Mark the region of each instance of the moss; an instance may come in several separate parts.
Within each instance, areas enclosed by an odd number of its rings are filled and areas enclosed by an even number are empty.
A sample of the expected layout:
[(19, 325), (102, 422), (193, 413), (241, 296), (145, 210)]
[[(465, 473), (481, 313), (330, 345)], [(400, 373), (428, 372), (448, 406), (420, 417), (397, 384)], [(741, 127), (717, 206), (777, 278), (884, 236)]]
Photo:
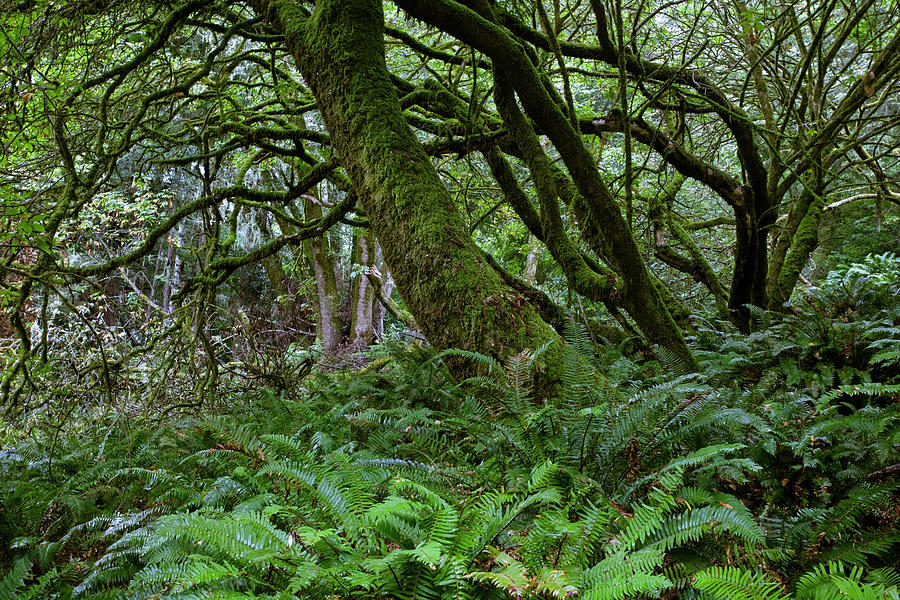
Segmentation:
[(777, 284), (770, 298), (770, 307), (780, 307), (788, 300), (811, 253), (818, 246), (818, 232), (824, 210), (824, 199), (820, 196), (816, 196), (810, 203), (809, 209), (803, 217), (792, 239), (790, 249), (785, 258), (777, 278)]
[(709, 262), (698, 246), (684, 228), (674, 221), (669, 223), (671, 230), (679, 241), (685, 246), (691, 259), (694, 276), (709, 289), (713, 295), (717, 310), (722, 318), (727, 319), (729, 315), (728, 308), (728, 293)]
[(308, 16), (299, 3), (292, 0), (257, 1), (253, 4), (271, 20), (279, 24), (289, 45), (294, 44), (303, 37)]
[[(399, 292), (430, 343), (438, 349), (455, 347), (480, 352), (502, 360), (559, 338), (521, 295), (511, 289), (481, 257), (479, 250), (471, 240), (463, 220), (416, 137), (407, 124), (385, 64), (381, 4), (378, 0), (328, 0), (321, 2), (304, 27), (302, 37), (288, 38), (288, 44), (316, 98), (336, 150), (369, 219)], [(562, 349), (545, 352), (544, 390), (551, 390), (561, 371)], [(459, 359), (450, 365), (456, 375), (464, 377), (476, 372), (475, 366)]]
[(675, 322), (681, 327), (689, 326), (690, 313), (686, 306), (671, 292), (664, 282), (650, 272), (655, 291)]

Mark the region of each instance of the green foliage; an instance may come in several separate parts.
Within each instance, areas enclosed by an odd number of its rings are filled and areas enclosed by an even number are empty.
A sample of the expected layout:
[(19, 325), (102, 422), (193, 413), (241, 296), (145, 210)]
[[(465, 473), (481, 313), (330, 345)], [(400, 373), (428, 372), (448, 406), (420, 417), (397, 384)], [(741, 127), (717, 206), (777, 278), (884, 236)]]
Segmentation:
[(719, 600), (843, 600), (881, 600), (886, 598), (897, 599), (900, 575), (892, 569), (873, 570), (865, 575), (861, 568), (854, 567), (847, 571), (841, 562), (830, 562), (817, 565), (798, 579), (794, 594), (785, 594), (782, 585), (767, 575), (731, 567), (713, 567), (695, 574), (694, 587), (707, 593), (707, 597)]
[(882, 254), (870, 254), (858, 263), (840, 264), (825, 277), (810, 293), (813, 301), (823, 309), (828, 309), (833, 314), (838, 315), (852, 311), (870, 314), (880, 310), (895, 308), (900, 291), (900, 258), (891, 252)]
[[(889, 598), (896, 593), (896, 550), (899, 545), (896, 479), (869, 475), (900, 461), (896, 385), (880, 380), (844, 384), (839, 370), (805, 369), (802, 348), (772, 353), (773, 338), (761, 334), (741, 339), (729, 329), (699, 328), (696, 341), (722, 350), (702, 355), (707, 373), (653, 380), (653, 368), (607, 350), (601, 362), (584, 332), (573, 327), (567, 334), (563, 391), (555, 404), (536, 403), (529, 386), (541, 352), (516, 357), (504, 365), (469, 352), (386, 351), (378, 369), (310, 378), (305, 395), (292, 398), (266, 391), (248, 396), (226, 413), (158, 423), (125, 415), (97, 415), (69, 433), (35, 429), (29, 437), (10, 435), (3, 456), (2, 502), (13, 531), (5, 541), (9, 569), (2, 588), (23, 597), (98, 598), (250, 598), (335, 597), (423, 599), (581, 596), (614, 600), (652, 596), (702, 598)], [(484, 375), (455, 384), (440, 360), (447, 355), (482, 363)], [(791, 320), (760, 312), (757, 320), (768, 331), (790, 331)], [(895, 334), (889, 327), (867, 340)], [(649, 381), (642, 387), (634, 382), (639, 372)]]
[[(499, 361), (471, 351), (386, 348), (364, 372), (305, 375), (317, 352), (296, 341), (287, 357), (270, 358), (254, 334), (274, 316), (265, 302), (252, 320), (236, 292), (300, 306), (316, 287), (274, 277), (304, 268), (303, 251), (287, 256), (309, 229), (324, 234), (325, 223), (305, 220), (298, 198), (331, 209), (351, 187), (315, 111), (328, 99), (308, 92), (292, 57), (253, 13), (233, 3), (80, 3), (39, 1), (12, 3), (2, 16), (0, 115), (0, 313), (22, 315), (16, 346), (3, 356), (2, 398), (23, 420), (3, 427), (0, 460), (0, 598), (559, 598), (897, 598), (900, 539), (900, 402), (900, 258), (883, 250), (896, 247), (898, 220), (890, 185), (898, 173), (891, 111), (880, 106), (894, 82), (867, 74), (895, 28), (895, 6), (807, 3), (799, 21), (826, 34), (798, 49), (794, 12), (747, 7), (700, 10), (694, 2), (641, 7), (621, 41), (642, 59), (598, 67), (565, 57), (597, 41), (589, 3), (556, 3), (547, 25), (534, 10), (544, 3), (495, 2), (499, 27), (510, 27), (548, 88), (555, 85), (596, 142), (587, 165), (627, 176), (586, 185), (628, 198), (628, 229), (669, 244), (684, 279), (673, 284), (680, 299), (697, 299), (695, 277), (729, 279), (734, 255), (764, 257), (766, 242), (788, 239), (809, 164), (834, 165), (820, 189), (808, 188), (834, 225), (850, 232), (846, 246), (815, 261), (836, 268), (794, 297), (794, 313), (776, 314), (750, 305), (751, 335), (714, 320), (697, 319), (692, 341), (703, 372), (687, 374), (682, 356), (654, 347), (659, 363), (603, 346), (578, 325), (566, 330), (559, 396), (545, 403), (530, 388), (549, 346)], [(591, 323), (601, 303), (574, 296), (572, 271), (551, 258), (499, 192), (478, 154), (510, 129), (494, 112), (488, 63), (477, 49), (421, 25), (395, 6), (387, 6), (388, 58), (405, 117), (429, 152), (465, 221), (461, 248), (472, 238), (503, 265)], [(616, 265), (625, 239), (591, 234), (608, 224), (583, 205), (561, 168), (553, 196), (532, 207), (545, 234), (555, 220), (584, 258)], [(778, 209), (747, 222), (761, 249), (738, 247), (716, 196), (735, 200), (764, 180), (767, 167), (786, 196), (755, 199)], [(756, 104), (762, 92), (733, 94), (786, 69), (799, 77), (789, 86), (802, 102)], [(612, 106), (620, 101), (645, 114), (626, 153)], [(579, 145), (552, 135), (542, 141), (549, 163), (571, 164)], [(697, 177), (662, 199), (678, 157)], [(460, 382), (452, 380), (443, 360), (472, 363), (480, 375)], [(637, 136), (658, 126), (670, 139), (664, 157)], [(542, 178), (513, 162), (529, 203)], [(765, 268), (760, 260), (735, 268), (735, 292), (749, 285), (741, 277)], [(391, 211), (371, 210), (332, 218), (359, 225)], [(666, 56), (661, 68), (610, 77), (609, 68), (643, 66)], [(437, 262), (419, 274), (455, 279), (462, 264), (442, 270)], [(528, 24), (565, 43), (536, 47)], [(408, 178), (389, 195), (415, 205)], [(553, 134), (532, 104), (525, 102), (539, 132)], [(766, 143), (746, 143), (764, 120), (782, 124), (759, 130)], [(403, 243), (384, 255), (424, 255)], [(757, 78), (732, 67), (752, 63), (761, 69)], [(815, 129), (803, 118), (804, 106), (816, 109)], [(469, 308), (448, 297), (445, 313)], [(876, 233), (866, 198), (877, 201)], [(702, 252), (687, 232), (703, 231)], [(385, 172), (360, 174), (377, 183)], [(614, 203), (598, 214), (617, 215)]]
[(121, 253), (133, 250), (141, 243), (151, 228), (161, 222), (165, 212), (175, 199), (171, 193), (155, 193), (146, 189), (145, 184), (134, 181), (129, 189), (97, 194), (89, 204), (82, 209), (77, 223), (67, 224), (57, 234), (58, 243), (65, 249), (70, 263), (98, 262), (106, 257), (112, 248)]

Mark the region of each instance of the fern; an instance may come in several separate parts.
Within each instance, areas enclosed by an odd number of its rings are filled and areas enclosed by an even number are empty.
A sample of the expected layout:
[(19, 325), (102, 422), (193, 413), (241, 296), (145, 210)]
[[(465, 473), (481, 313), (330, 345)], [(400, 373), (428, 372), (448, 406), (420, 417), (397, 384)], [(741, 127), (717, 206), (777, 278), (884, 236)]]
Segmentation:
[(848, 571), (841, 562), (829, 562), (824, 564), (819, 564), (799, 578), (796, 586), (795, 597), (799, 600), (837, 600), (841, 599), (864, 600), (872, 600), (888, 598), (898, 598), (898, 584), (900, 584), (900, 575), (891, 569), (871, 571), (866, 577), (861, 568), (855, 567)]
[(781, 584), (772, 580), (763, 573), (748, 571), (733, 567), (726, 567), (714, 566), (694, 574), (693, 587), (703, 591), (716, 600), (785, 600)]
[(650, 547), (657, 546), (664, 552), (701, 539), (709, 533), (721, 534), (727, 532), (746, 542), (754, 544), (762, 544), (765, 538), (762, 530), (746, 508), (739, 509), (720, 501), (722, 505), (715, 505), (696, 508), (677, 515), (671, 515), (659, 524), (651, 539)]
[(661, 566), (663, 558), (662, 554), (650, 551), (630, 553), (619, 551), (609, 555), (592, 567), (582, 572), (579, 582), (584, 590), (584, 596), (593, 600), (617, 600), (636, 595), (657, 595), (661, 591), (673, 585), (664, 575), (655, 574), (652, 572)]
[(531, 588), (532, 582), (525, 565), (505, 552), (496, 551), (492, 559), (500, 567), (493, 570), (470, 573), (467, 577), (476, 582), (488, 583), (498, 588), (505, 590), (514, 597), (522, 596)]
[(29, 574), (32, 566), (31, 561), (24, 559), (20, 559), (14, 563), (12, 567), (6, 575), (0, 581), (0, 597), (7, 598), (12, 598), (17, 597), (17, 592), (25, 586), (25, 580)]
[[(411, 600), (578, 596), (591, 597), (779, 598), (795, 587), (794, 597), (892, 597), (897, 573), (864, 568), (893, 563), (899, 538), (893, 507), (900, 489), (889, 475), (865, 479), (876, 467), (897, 463), (897, 408), (891, 403), (893, 383), (824, 364), (811, 370), (797, 362), (810, 355), (804, 340), (787, 339), (777, 349), (767, 332), (741, 337), (726, 326), (709, 323), (697, 335), (707, 347), (706, 372), (672, 379), (658, 377), (659, 362), (631, 359), (592, 342), (578, 325), (566, 330), (561, 397), (551, 402), (537, 403), (530, 388), (543, 349), (500, 363), (473, 353), (417, 351), (394, 356), (379, 370), (307, 379), (308, 394), (289, 399), (267, 391), (238, 402), (228, 414), (194, 417), (158, 427), (121, 416), (99, 421), (79, 436), (24, 438), (2, 453), (0, 492), (14, 530), (8, 556), (32, 567), (14, 583), (17, 593), (67, 597), (69, 584), (78, 598), (189, 598), (390, 597)], [(483, 374), (459, 384), (451, 380), (442, 360), (475, 360)], [(886, 329), (865, 338), (872, 353), (893, 349), (877, 341), (896, 337)], [(767, 316), (770, 331), (791, 332), (792, 318)]]

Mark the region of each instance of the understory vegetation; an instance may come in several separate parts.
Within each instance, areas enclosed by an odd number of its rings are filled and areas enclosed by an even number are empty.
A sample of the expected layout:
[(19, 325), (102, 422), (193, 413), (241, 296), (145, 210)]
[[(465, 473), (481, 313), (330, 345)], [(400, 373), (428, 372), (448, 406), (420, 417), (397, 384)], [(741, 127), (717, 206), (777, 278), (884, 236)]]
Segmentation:
[[(897, 260), (884, 255), (834, 271), (788, 316), (753, 310), (755, 331), (747, 337), (725, 322), (697, 319), (690, 341), (703, 370), (679, 375), (677, 359), (652, 360), (596, 339), (573, 322), (566, 335), (563, 390), (556, 402), (537, 403), (528, 390), (541, 350), (514, 358), (504, 368), (486, 356), (452, 350), (441, 353), (393, 342), (371, 349), (362, 371), (313, 372), (303, 381), (280, 391), (263, 387), (226, 397), (202, 413), (73, 408), (64, 427), (36, 412), (27, 425), (5, 429), (0, 478), (0, 556), (6, 574), (0, 582), (2, 598), (455, 598), (690, 598), (703, 599), (898, 598), (900, 541), (900, 313), (897, 280), (883, 276)], [(483, 375), (455, 383), (443, 364), (450, 354), (481, 363)]]

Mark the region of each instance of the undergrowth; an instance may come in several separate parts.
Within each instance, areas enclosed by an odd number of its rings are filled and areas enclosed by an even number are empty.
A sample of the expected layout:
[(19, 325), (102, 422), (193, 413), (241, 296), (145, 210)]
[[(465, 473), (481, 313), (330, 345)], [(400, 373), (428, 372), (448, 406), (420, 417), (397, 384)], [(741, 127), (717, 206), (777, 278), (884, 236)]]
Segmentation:
[[(898, 598), (900, 417), (896, 314), (882, 311), (867, 319), (837, 317), (822, 308), (820, 322), (755, 311), (757, 332), (747, 338), (714, 321), (699, 324), (693, 341), (704, 372), (664, 378), (654, 366), (595, 345), (574, 326), (567, 336), (563, 391), (555, 404), (535, 401), (528, 386), (537, 356), (521, 355), (503, 366), (484, 356), (456, 351), (437, 355), (425, 350), (387, 350), (378, 367), (355, 373), (320, 374), (307, 381), (305, 393), (286, 396), (269, 390), (234, 398), (225, 414), (162, 420), (149, 416), (74, 414), (64, 428), (7, 429), (0, 459), (0, 598), (279, 598), (515, 598), (528, 597), (753, 599), (762, 598)], [(482, 363), (484, 376), (456, 383), (448, 375), (441, 358), (451, 353)]]

